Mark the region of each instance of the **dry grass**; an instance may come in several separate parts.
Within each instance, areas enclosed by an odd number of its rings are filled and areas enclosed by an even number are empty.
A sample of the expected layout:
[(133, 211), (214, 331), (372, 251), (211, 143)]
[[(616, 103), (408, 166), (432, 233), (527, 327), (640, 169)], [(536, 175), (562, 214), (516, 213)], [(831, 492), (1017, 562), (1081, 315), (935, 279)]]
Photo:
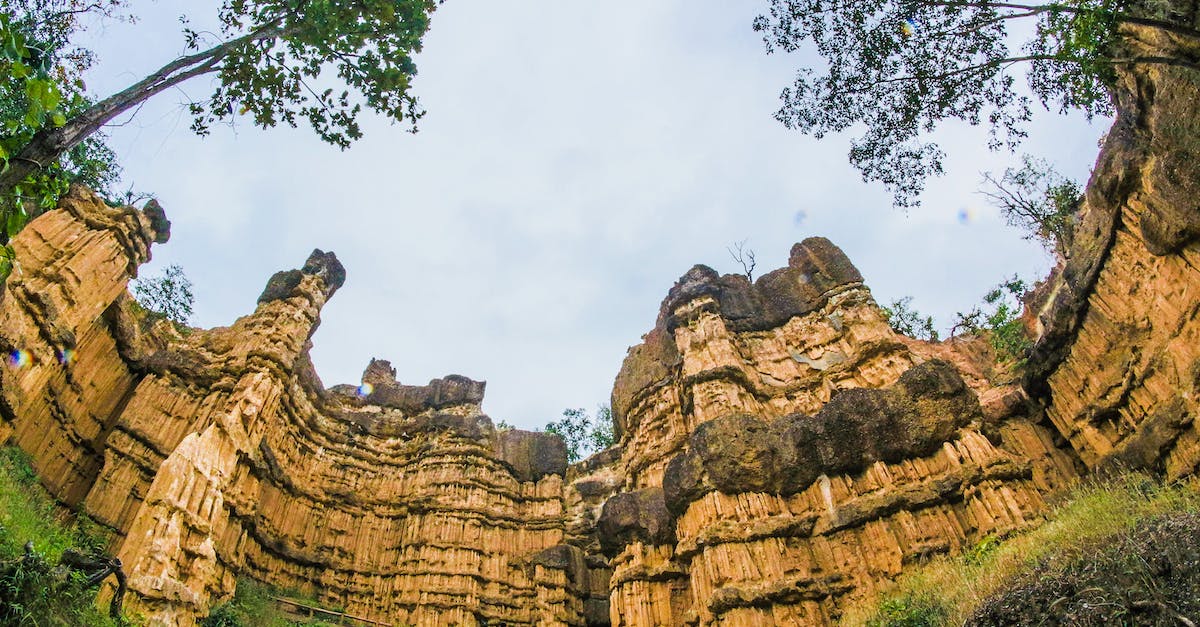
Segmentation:
[(1048, 513), (1047, 522), (1034, 530), (1006, 539), (986, 538), (973, 548), (957, 556), (939, 556), (900, 578), (893, 589), (880, 598), (847, 608), (841, 624), (902, 627), (962, 624), (984, 601), (1023, 574), (1038, 566), (1052, 572), (1064, 569), (1103, 548), (1109, 538), (1131, 530), (1141, 522), (1176, 513), (1200, 511), (1200, 480), (1165, 487), (1144, 474), (1130, 473), (1102, 482), (1089, 482), (1075, 489)]

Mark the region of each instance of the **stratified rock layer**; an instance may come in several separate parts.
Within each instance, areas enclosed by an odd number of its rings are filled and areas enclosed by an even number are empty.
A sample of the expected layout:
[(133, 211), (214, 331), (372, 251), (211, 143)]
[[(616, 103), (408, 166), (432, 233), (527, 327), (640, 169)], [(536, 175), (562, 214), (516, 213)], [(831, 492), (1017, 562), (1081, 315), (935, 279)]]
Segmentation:
[[(994, 397), (999, 390), (971, 375), (972, 388), (952, 363), (936, 358), (953, 349), (926, 345), (894, 335), (851, 262), (829, 241), (815, 237), (794, 246), (788, 266), (751, 283), (741, 276), (721, 276), (700, 265), (685, 274), (664, 301), (656, 327), (628, 354), (611, 399), (623, 442), (608, 482), (618, 494), (602, 506), (597, 525), (600, 550), (612, 558), (610, 619), (614, 625), (782, 625), (831, 623), (846, 599), (864, 595), (896, 577), (904, 566), (921, 557), (972, 545), (986, 535), (1010, 533), (1040, 519), (1043, 493), (1075, 477), (1071, 455), (1054, 447), (1052, 434), (1022, 414), (1023, 402), (986, 416), (975, 392)], [(595, 471), (575, 479), (574, 485), (594, 481)]]
[[(1200, 91), (1193, 69), (1147, 64), (1121, 68), (1116, 91), (1118, 117), (1106, 140), (1087, 190), (1072, 257), (1051, 276), (1034, 305), (1040, 339), (1030, 359), (1032, 367), (1027, 386), (1047, 407), (1047, 415), (1088, 466), (1126, 465), (1156, 470), (1171, 479), (1194, 473), (1200, 463), (1200, 435), (1195, 418), (1200, 414), (1200, 240), (1200, 142), (1200, 117), (1195, 110)], [(1140, 27), (1127, 27), (1133, 54), (1193, 59), (1200, 50), (1194, 40)]]
[(346, 276), (334, 255), (316, 250), (301, 268), (270, 278), (255, 312), (222, 329), (187, 329), (144, 312), (124, 291), (165, 221), (160, 213), (108, 207), (78, 188), (14, 239), (21, 266), (2, 292), (0, 348), (26, 356), (0, 369), (4, 434), (30, 453), (52, 494), (106, 526), (129, 575), (130, 602), (154, 624), (192, 624), (244, 576), (311, 593), (351, 614), (401, 624), (618, 625), (828, 622), (842, 598), (865, 593), (896, 575), (907, 561), (1021, 527), (1041, 512), (1041, 493), (1069, 479), (1074, 467), (1043, 429), (1011, 411), (985, 417), (974, 391), (991, 391), (984, 380), (943, 360), (937, 349), (893, 335), (850, 261), (826, 239), (809, 239), (793, 248), (789, 266), (751, 282), (696, 266), (670, 291), (654, 329), (629, 354), (612, 396), (620, 444), (568, 469), (563, 441), (549, 434), (496, 430), (480, 410), (484, 384), (455, 375), (420, 386), (400, 385), (387, 361), (372, 360), (359, 386), (322, 387), (307, 356), (321, 308)]
[(134, 209), (112, 209), (76, 188), (60, 208), (35, 220), (13, 241), (21, 264), (0, 298), (0, 348), (26, 356), (0, 368), (4, 434), (28, 452), (53, 495), (105, 525), (129, 576), (129, 603), (156, 625), (192, 625), (214, 601), (231, 593), (239, 574), (310, 593), (355, 615), (404, 624), (579, 624), (584, 602), (558, 561), (534, 559), (563, 541), (564, 444), (555, 435), (497, 431), (480, 411), (484, 384), (454, 375), (423, 386), (399, 385), (387, 362), (372, 361), (361, 388), (323, 390), (306, 355), (321, 307), (345, 279), (335, 256), (316, 250), (302, 269), (273, 276), (256, 311), (226, 328), (191, 330), (148, 316), (125, 294), (126, 281), (147, 258), (155, 221)]
[[(1041, 288), (1027, 317), (1037, 338), (1023, 386), (995, 383), (997, 369), (979, 340), (926, 343), (893, 334), (855, 267), (833, 243), (815, 237), (794, 246), (787, 266), (754, 281), (696, 265), (670, 289), (652, 330), (628, 353), (611, 396), (618, 444), (568, 468), (563, 441), (549, 434), (497, 430), (480, 410), (485, 384), (454, 375), (421, 386), (401, 385), (387, 361), (371, 360), (359, 386), (322, 387), (307, 355), (321, 308), (341, 285), (346, 273), (332, 253), (315, 251), (302, 267), (271, 276), (254, 311), (227, 328), (192, 330), (153, 318), (127, 295), (126, 284), (170, 227), (160, 208), (111, 208), (79, 188), (13, 239), (19, 266), (0, 292), (0, 348), (11, 356), (0, 369), (0, 437), (28, 451), (45, 485), (60, 501), (105, 525), (130, 577), (129, 603), (156, 625), (191, 625), (245, 576), (310, 593), (352, 614), (400, 625), (827, 625), (848, 601), (873, 594), (922, 557), (956, 550), (1038, 523), (1046, 494), (1070, 484), (1080, 472), (1116, 464), (1152, 468), (1171, 478), (1195, 473), (1200, 457), (1196, 419), (1200, 377), (1200, 245), (1197, 86), (1183, 68), (1150, 65), (1119, 69), (1119, 115), (1090, 182), (1069, 258)], [(1131, 27), (1133, 46), (1150, 55), (1191, 46)]]

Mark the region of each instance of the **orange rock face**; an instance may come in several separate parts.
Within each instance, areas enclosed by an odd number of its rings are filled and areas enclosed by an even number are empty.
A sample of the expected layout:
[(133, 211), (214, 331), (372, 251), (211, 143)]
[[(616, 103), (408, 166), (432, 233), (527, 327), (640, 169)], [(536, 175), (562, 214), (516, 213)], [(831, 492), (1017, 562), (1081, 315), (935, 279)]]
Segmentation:
[[(1200, 318), (1197, 313), (1200, 278), (1200, 214), (1195, 203), (1200, 194), (1200, 119), (1195, 109), (1200, 92), (1190, 70), (1148, 64), (1121, 72), (1117, 90), (1118, 118), (1107, 138), (1086, 194), (1074, 254), (1048, 281), (1035, 308), (1040, 338), (1030, 362), (1035, 366), (1027, 385), (1047, 407), (1047, 415), (1088, 466), (1127, 465), (1155, 470), (1172, 479), (1194, 473), (1200, 465), (1200, 436), (1195, 419), (1200, 412)], [(1129, 29), (1136, 54), (1195, 55), (1195, 42), (1146, 29)]]
[[(1070, 258), (1040, 289), (1027, 316), (1038, 337), (1023, 385), (1000, 384), (984, 343), (969, 339), (932, 344), (895, 335), (853, 265), (833, 243), (815, 237), (794, 246), (788, 265), (751, 282), (697, 265), (670, 289), (652, 330), (629, 352), (612, 390), (617, 445), (568, 468), (563, 442), (550, 434), (497, 430), (480, 409), (485, 384), (454, 375), (420, 386), (400, 385), (388, 362), (371, 360), (360, 386), (323, 387), (307, 355), (321, 309), (345, 279), (333, 253), (314, 252), (303, 266), (271, 277), (254, 311), (227, 328), (186, 329), (146, 314), (126, 292), (126, 284), (169, 226), (161, 214), (109, 207), (79, 188), (13, 239), (19, 266), (0, 292), (0, 349), (11, 356), (0, 369), (0, 437), (25, 449), (52, 495), (105, 526), (130, 578), (128, 602), (158, 625), (192, 625), (243, 576), (311, 594), (356, 615), (400, 625), (828, 625), (849, 601), (873, 594), (924, 556), (956, 551), (1039, 522), (1046, 495), (1073, 482), (1081, 472), (1117, 463), (1154, 469), (1172, 478), (1195, 473), (1200, 457), (1198, 432), (1200, 219), (1195, 211), (1200, 125), (1189, 112), (1200, 95), (1180, 68), (1154, 66), (1121, 73), (1120, 112), (1089, 188)], [(1143, 36), (1149, 52), (1176, 44)]]
[(13, 240), (22, 269), (9, 280), (0, 305), (0, 347), (30, 356), (2, 368), (4, 432), (31, 455), (52, 494), (105, 525), (129, 576), (129, 602), (155, 625), (192, 625), (218, 599), (232, 592), (238, 574), (308, 592), (353, 614), (401, 624), (580, 624), (584, 604), (568, 563), (540, 553), (563, 542), (565, 447), (556, 436), (523, 432), (497, 432), (480, 410), (484, 384), (453, 376), (422, 386), (400, 386), (386, 362), (371, 362), (360, 389), (323, 389), (306, 355), (321, 307), (345, 278), (334, 256), (316, 251), (301, 270), (279, 273), (270, 281), (255, 312), (224, 329), (190, 330), (146, 318), (125, 292), (126, 281), (148, 257), (153, 221), (132, 209), (113, 209), (76, 189), (58, 210), (40, 217)]
[(186, 329), (145, 314), (124, 290), (163, 222), (131, 209), (114, 209), (75, 189), (59, 209), (37, 219), (14, 241), (22, 267), (7, 283), (0, 306), (0, 348), (27, 356), (0, 369), (4, 432), (31, 455), (50, 492), (106, 527), (129, 575), (130, 603), (157, 625), (192, 625), (243, 576), (310, 593), (355, 615), (401, 624), (508, 625), (827, 623), (841, 598), (866, 593), (895, 576), (910, 560), (1019, 528), (1040, 514), (1042, 493), (1068, 479), (1074, 468), (1041, 427), (1011, 413), (985, 418), (973, 391), (987, 386), (921, 346), (893, 335), (850, 261), (827, 240), (811, 239), (794, 248), (790, 265), (755, 282), (695, 267), (670, 292), (655, 328), (628, 356), (612, 398), (621, 444), (568, 469), (562, 440), (547, 434), (496, 430), (480, 409), (485, 385), (455, 375), (420, 386), (400, 385), (387, 361), (371, 361), (360, 387), (323, 388), (307, 356), (321, 307), (345, 280), (335, 256), (316, 250), (303, 267), (272, 276), (255, 310), (226, 329)]
[(752, 285), (741, 276), (720, 276), (703, 266), (692, 269), (673, 288), (644, 344), (631, 349), (615, 387), (612, 406), (624, 438), (617, 473), (627, 490), (605, 503), (597, 525), (602, 550), (611, 558), (611, 624), (787, 625), (832, 623), (845, 600), (872, 592), (918, 558), (970, 546), (989, 534), (1006, 534), (1040, 519), (1043, 494), (1076, 476), (1071, 455), (1054, 447), (1052, 434), (1022, 414), (1024, 403), (985, 415), (974, 391), (994, 392), (977, 373), (963, 374), (942, 356), (954, 351), (895, 336), (850, 261), (828, 241), (816, 237), (794, 247), (788, 267), (762, 277)]

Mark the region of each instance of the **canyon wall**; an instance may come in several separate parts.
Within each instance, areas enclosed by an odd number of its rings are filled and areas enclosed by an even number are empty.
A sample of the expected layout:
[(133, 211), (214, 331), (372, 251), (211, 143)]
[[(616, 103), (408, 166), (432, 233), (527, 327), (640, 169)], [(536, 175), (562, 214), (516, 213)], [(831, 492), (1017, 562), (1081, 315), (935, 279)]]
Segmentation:
[[(1200, 457), (1196, 420), (1200, 374), (1200, 211), (1196, 208), (1200, 126), (1193, 111), (1200, 89), (1185, 68), (1149, 64), (1119, 71), (1117, 123), (1109, 133), (1081, 209), (1070, 255), (1030, 299), (1027, 320), (1036, 339), (1021, 382), (1007, 381), (978, 337), (931, 344), (894, 334), (851, 261), (825, 238), (810, 238), (794, 246), (787, 266), (752, 281), (696, 265), (669, 290), (652, 329), (630, 351), (614, 383), (612, 405), (617, 445), (568, 467), (563, 442), (551, 434), (497, 429), (481, 409), (485, 384), (453, 375), (418, 386), (400, 384), (388, 361), (370, 360), (359, 386), (324, 387), (307, 356), (322, 307), (345, 280), (335, 255), (315, 250), (300, 268), (271, 276), (253, 312), (222, 329), (188, 329), (143, 310), (125, 289), (170, 226), (160, 208), (109, 207), (83, 188), (73, 188), (58, 208), (32, 221), (13, 241), (19, 265), (0, 292), (0, 439), (25, 449), (51, 495), (103, 525), (129, 576), (128, 604), (158, 625), (192, 625), (245, 576), (314, 596), (351, 614), (395, 625), (824, 625), (836, 622), (847, 603), (871, 595), (924, 557), (967, 549), (986, 537), (1013, 533), (1041, 521), (1047, 496), (1092, 471), (1131, 465), (1174, 478), (1195, 473)], [(1131, 44), (1152, 52), (1191, 45), (1131, 28)]]
[[(1116, 89), (1117, 118), (1105, 141), (1084, 198), (1071, 255), (1047, 280), (1030, 303), (1037, 339), (1025, 385), (1046, 410), (1049, 418), (1088, 467), (1129, 466), (1153, 470), (1173, 479), (1195, 473), (1200, 462), (1200, 436), (1195, 419), (1200, 409), (1200, 233), (1200, 122), (1195, 106), (1200, 99), (1200, 82), (1192, 69), (1170, 65), (1145, 64), (1122, 69)], [(1132, 55), (1156, 55), (1168, 58), (1196, 58), (1200, 50), (1193, 39), (1142, 27), (1126, 27)]]
[(192, 624), (245, 576), (306, 593), (357, 616), (404, 625), (592, 625), (825, 623), (837, 617), (842, 600), (868, 594), (917, 559), (1023, 528), (1041, 516), (1044, 494), (1073, 479), (1077, 467), (1015, 388), (992, 385), (969, 352), (894, 335), (851, 262), (828, 240), (812, 238), (794, 247), (788, 267), (751, 282), (697, 265), (671, 289), (645, 342), (631, 349), (613, 390), (618, 445), (568, 469), (563, 441), (549, 434), (497, 429), (480, 410), (485, 384), (454, 375), (421, 386), (401, 385), (387, 361), (371, 360), (359, 386), (323, 387), (307, 355), (321, 308), (343, 283), (345, 272), (333, 254), (315, 250), (302, 267), (271, 276), (254, 311), (225, 328), (190, 329), (145, 311), (126, 292), (126, 283), (168, 228), (162, 212), (110, 207), (76, 187), (58, 209), (34, 221), (14, 241), (21, 264), (0, 300), (0, 348), (14, 356), (0, 371), (2, 435), (29, 453), (50, 492), (104, 526), (129, 575), (130, 604), (156, 624)]

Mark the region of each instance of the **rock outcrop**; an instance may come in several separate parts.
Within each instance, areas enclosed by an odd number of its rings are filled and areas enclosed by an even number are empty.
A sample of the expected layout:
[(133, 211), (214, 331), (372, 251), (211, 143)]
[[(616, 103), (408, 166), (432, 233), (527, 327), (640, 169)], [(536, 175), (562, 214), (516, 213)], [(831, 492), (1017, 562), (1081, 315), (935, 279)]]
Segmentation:
[[(1200, 91), (1195, 69), (1158, 64), (1122, 67), (1116, 89), (1117, 119), (1107, 137), (1085, 195), (1073, 254), (1046, 282), (1032, 306), (1039, 339), (1031, 356), (1027, 387), (1046, 406), (1049, 418), (1089, 467), (1128, 465), (1155, 470), (1172, 479), (1195, 473), (1200, 462), (1200, 433), (1195, 422), (1200, 409), (1200, 300), (1197, 296), (1200, 262), (1200, 117), (1195, 110)], [(1127, 30), (1133, 54), (1193, 59), (1200, 51), (1195, 40), (1132, 25)]]
[[(600, 510), (597, 528), (601, 552), (611, 557), (611, 619), (614, 625), (685, 624), (825, 624), (835, 619), (844, 600), (870, 593), (920, 557), (972, 545), (989, 534), (1007, 534), (1041, 518), (1043, 494), (1076, 476), (1071, 453), (1055, 448), (1053, 434), (1026, 415), (1023, 402), (985, 415), (976, 392), (995, 398), (999, 390), (969, 371), (974, 390), (951, 362), (938, 358), (947, 350), (894, 335), (851, 262), (829, 241), (815, 237), (794, 246), (788, 267), (765, 275), (754, 283), (697, 266), (682, 277), (664, 302), (655, 328), (629, 354), (615, 385), (612, 406), (623, 441), (614, 472), (622, 485)], [(574, 481), (593, 481), (591, 473)]]
[(60, 208), (32, 222), (14, 241), (22, 267), (10, 278), (0, 303), (0, 347), (13, 358), (0, 370), (2, 433), (31, 454), (36, 469), (57, 498), (105, 526), (129, 576), (130, 602), (154, 624), (191, 625), (216, 600), (231, 593), (239, 574), (311, 593), (356, 615), (405, 624), (578, 624), (583, 608), (570, 571), (537, 556), (561, 544), (564, 534), (562, 476), (567, 465), (564, 444), (556, 436), (515, 431), (498, 433), (480, 409), (485, 384), (455, 375), (420, 386), (400, 385), (385, 361), (371, 361), (360, 387), (324, 389), (306, 356), (321, 307), (344, 281), (344, 270), (332, 254), (315, 251), (302, 268), (272, 276), (255, 312), (226, 328), (191, 330), (147, 315), (124, 291), (157, 234), (154, 216), (127, 208), (111, 209), (85, 191), (75, 188)]
[(991, 391), (984, 379), (941, 358), (938, 350), (894, 335), (851, 262), (826, 239), (810, 239), (794, 247), (789, 265), (754, 282), (696, 266), (668, 293), (655, 328), (630, 353), (613, 389), (618, 445), (568, 469), (564, 444), (556, 435), (496, 429), (480, 410), (485, 384), (455, 374), (422, 386), (401, 385), (387, 361), (371, 360), (359, 386), (323, 387), (307, 355), (321, 308), (344, 282), (345, 271), (332, 254), (316, 250), (300, 268), (271, 276), (254, 312), (226, 328), (189, 329), (144, 312), (124, 289), (166, 222), (161, 212), (109, 207), (76, 188), (59, 208), (31, 223), (14, 241), (21, 264), (0, 300), (0, 348), (19, 356), (0, 371), (2, 434), (29, 452), (53, 495), (106, 527), (129, 575), (130, 603), (156, 624), (192, 624), (244, 576), (311, 593), (354, 614), (399, 624), (620, 625), (829, 621), (843, 597), (866, 594), (914, 559), (1019, 528), (1040, 515), (1042, 493), (1070, 479), (1075, 467), (1043, 427), (1014, 411), (986, 416), (975, 393)]
[[(1200, 460), (1200, 322), (1200, 220), (1195, 205), (1200, 125), (1193, 109), (1200, 90), (1185, 67), (1148, 65), (1119, 68), (1119, 116), (1090, 183), (1069, 257), (1038, 290), (1026, 315), (1037, 339), (1021, 385), (1000, 382), (986, 346), (969, 338), (931, 344), (894, 334), (854, 265), (828, 240), (813, 237), (793, 247), (788, 265), (756, 280), (695, 266), (669, 290), (652, 329), (630, 350), (613, 386), (612, 407), (618, 444), (570, 467), (557, 435), (497, 429), (481, 411), (485, 384), (455, 374), (423, 385), (401, 385), (387, 360), (371, 360), (359, 385), (324, 387), (307, 356), (322, 306), (344, 282), (346, 272), (333, 254), (315, 250), (301, 267), (269, 278), (254, 312), (225, 328), (189, 329), (147, 313), (127, 293), (126, 284), (171, 226), (160, 207), (112, 208), (78, 187), (13, 239), (19, 265), (0, 293), (0, 438), (28, 452), (47, 489), (63, 504), (103, 524), (130, 577), (128, 603), (157, 625), (191, 625), (244, 577), (308, 593), (357, 615), (397, 625), (826, 625), (836, 621), (846, 603), (880, 591), (912, 563), (1039, 523), (1047, 496), (1089, 471), (1119, 464), (1150, 468), (1171, 479), (1195, 473)], [(1186, 45), (1131, 26), (1133, 45), (1151, 51)]]

